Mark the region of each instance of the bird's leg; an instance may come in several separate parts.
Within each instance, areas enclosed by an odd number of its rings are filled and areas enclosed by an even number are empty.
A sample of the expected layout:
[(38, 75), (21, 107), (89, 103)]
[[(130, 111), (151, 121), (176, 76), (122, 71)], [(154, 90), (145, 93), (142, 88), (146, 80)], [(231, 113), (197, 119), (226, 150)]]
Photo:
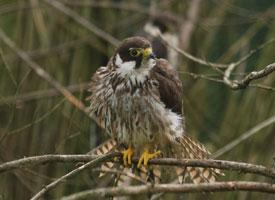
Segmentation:
[(157, 151), (154, 153), (149, 153), (149, 151), (147, 150), (145, 150), (140, 157), (138, 163), (137, 167), (140, 168), (141, 168), (142, 162), (146, 168), (148, 164), (148, 162), (149, 160), (157, 157), (161, 154), (161, 151)]
[(131, 165), (132, 161), (132, 157), (134, 152), (132, 147), (130, 145), (129, 148), (123, 151), (122, 150), (123, 158), (123, 162), (125, 166), (130, 165)]

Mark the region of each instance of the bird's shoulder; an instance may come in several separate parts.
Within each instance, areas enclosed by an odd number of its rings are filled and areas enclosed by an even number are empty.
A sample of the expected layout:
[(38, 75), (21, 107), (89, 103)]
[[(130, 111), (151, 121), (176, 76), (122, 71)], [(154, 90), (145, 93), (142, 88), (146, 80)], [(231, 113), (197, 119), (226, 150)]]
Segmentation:
[(165, 105), (166, 107), (179, 114), (182, 114), (182, 83), (176, 70), (173, 66), (171, 66), (167, 60), (163, 59), (156, 59), (156, 64), (152, 70), (151, 71), (151, 75), (150, 73), (151, 78), (157, 80), (159, 85), (158, 90), (159, 95), (161, 100)]

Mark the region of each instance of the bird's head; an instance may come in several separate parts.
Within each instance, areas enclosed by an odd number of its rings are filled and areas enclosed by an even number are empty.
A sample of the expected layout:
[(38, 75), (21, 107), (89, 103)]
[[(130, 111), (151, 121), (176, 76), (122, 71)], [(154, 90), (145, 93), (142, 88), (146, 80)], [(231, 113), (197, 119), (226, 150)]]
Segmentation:
[(141, 73), (148, 72), (155, 66), (156, 62), (156, 58), (153, 52), (150, 42), (144, 38), (140, 37), (132, 37), (124, 40), (121, 44), (117, 49), (113, 58), (113, 64), (115, 65), (116, 69), (120, 74), (125, 75), (139, 74)]

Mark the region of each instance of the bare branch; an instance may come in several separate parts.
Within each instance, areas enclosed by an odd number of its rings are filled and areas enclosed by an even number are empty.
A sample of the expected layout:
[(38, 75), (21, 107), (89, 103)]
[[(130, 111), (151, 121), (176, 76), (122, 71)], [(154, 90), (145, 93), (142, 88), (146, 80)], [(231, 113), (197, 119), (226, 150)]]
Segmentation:
[(46, 155), (38, 156), (28, 157), (12, 161), (4, 163), (0, 165), (0, 173), (15, 169), (20, 169), (29, 166), (38, 165), (42, 165), (47, 163), (51, 163), (56, 162), (54, 163), (61, 162), (85, 162), (90, 161), (98, 157), (99, 156), (87, 155), (54, 155), (48, 154), (50, 155)]
[[(22, 94), (14, 96), (5, 97), (1, 99), (0, 100), (0, 105), (12, 103), (19, 103), (27, 101), (35, 100), (47, 97), (47, 98), (56, 96), (61, 95), (59, 91), (56, 89), (49, 89), (47, 90), (41, 90), (24, 94)], [(66, 89), (71, 92), (77, 92), (83, 90), (88, 89), (88, 83), (80, 83), (82, 84), (71, 85), (67, 86)]]
[(64, 1), (63, 3), (69, 6), (78, 6), (85, 7), (90, 6), (96, 8), (109, 8), (122, 10), (132, 12), (144, 14), (148, 15), (152, 17), (160, 17), (170, 21), (174, 23), (174, 24), (178, 24), (182, 23), (184, 19), (183, 20), (181, 16), (178, 16), (171, 12), (165, 11), (161, 11), (155, 10), (157, 11), (151, 12), (147, 7), (143, 6), (140, 4), (129, 2), (120, 2), (96, 1), (90, 2), (68, 1)]
[[(95, 44), (94, 40), (90, 37), (92, 36), (81, 36), (81, 38), (61, 44), (45, 49), (37, 49), (30, 51), (26, 51), (26, 52), (29, 56), (31, 58), (34, 60), (36, 60), (42, 58), (46, 56), (57, 55), (65, 54), (68, 50), (78, 48), (80, 48), (82, 45), (87, 44), (91, 46), (102, 53), (106, 54), (106, 49), (102, 48)], [(13, 62), (18, 61), (19, 57), (13, 54), (8, 54), (10, 55), (4, 55), (7, 62)], [(2, 62), (1, 59), (0, 62)]]
[[(257, 52), (262, 49), (267, 45), (272, 43), (275, 42), (274, 38), (262, 44), (256, 48), (252, 50), (246, 55), (239, 60), (235, 62), (233, 62), (229, 64), (225, 64), (209, 62), (196, 57), (177, 47), (170, 44), (169, 43), (163, 36), (159, 31), (159, 36), (166, 45), (175, 50), (187, 58), (193, 61), (202, 65), (209, 66), (223, 75), (223, 81), (221, 81), (232, 89), (235, 90), (241, 89), (245, 89), (249, 85), (251, 81), (265, 77), (275, 71), (275, 63), (270, 64), (263, 69), (258, 71), (254, 71), (249, 73), (243, 79), (239, 80), (230, 80), (230, 77), (235, 68), (253, 55)], [(265, 89), (272, 90), (274, 89), (268, 86), (257, 85), (253, 85), (253, 87), (254, 87)], [(207, 76), (202, 76), (200, 75), (196, 77), (202, 78), (206, 78), (206, 77)], [(218, 82), (217, 79), (212, 80), (213, 81)], [(224, 72), (220, 69), (226, 69)], [(211, 79), (207, 78), (209, 80), (211, 80)], [(194, 73), (193, 76), (194, 78)]]
[(31, 9), (35, 7), (32, 7), (29, 3), (21, 2), (13, 2), (15, 3), (4, 4), (4, 5), (0, 7), (0, 15), (6, 14), (7, 13), (14, 12), (20, 10)]
[(190, 76), (195, 79), (198, 79), (199, 78), (215, 82), (220, 83), (224, 83), (223, 80), (214, 78), (205, 74), (198, 74), (190, 72), (179, 71), (178, 73), (182, 74), (186, 74)]
[(248, 54), (242, 57), (242, 58), (235, 62), (235, 65), (238, 66), (248, 59), (253, 55), (261, 50), (268, 45), (275, 42), (275, 38), (273, 38), (269, 40), (260, 45), (254, 49), (250, 50)]
[(250, 84), (247, 86), (251, 87), (258, 88), (266, 90), (275, 91), (275, 88), (270, 86), (259, 84)]
[(230, 80), (230, 76), (233, 70), (235, 69), (236, 65), (232, 63), (232, 64), (229, 65), (224, 74), (224, 75), (223, 79), (225, 84), (231, 87), (232, 89), (238, 87), (238, 84), (235, 82)]
[(18, 48), (14, 42), (0, 29), (0, 39), (2, 39), (4, 43), (8, 46), (23, 60), (27, 63), (30, 68), (34, 70), (36, 74), (45, 80), (49, 83), (61, 93), (64, 95), (67, 100), (78, 108), (86, 113), (84, 104), (80, 101), (70, 92), (57, 81), (53, 78), (42, 68), (36, 63), (31, 60), (31, 59), (25, 52)]
[[(211, 160), (185, 159), (164, 158), (159, 158), (161, 159), (153, 159), (149, 161), (150, 164), (174, 166), (179, 166), (183, 167), (190, 166), (194, 167), (211, 168), (216, 168), (220, 169), (236, 171), (246, 173), (251, 173), (261, 175), (272, 178), (275, 178), (275, 170), (271, 168), (269, 169), (263, 166), (240, 162), (229, 161), (219, 160)], [(137, 163), (138, 159), (134, 158), (132, 162)]]
[(243, 80), (239, 81), (239, 87), (243, 88), (247, 87), (248, 84), (253, 80), (259, 79), (265, 77), (270, 74), (274, 71), (275, 71), (275, 63), (274, 63), (267, 65), (265, 68), (259, 71), (254, 71), (249, 73)]
[(206, 61), (196, 57), (177, 47), (170, 44), (169, 43), (161, 33), (159, 31), (159, 35), (163, 42), (168, 46), (181, 54), (185, 57), (193, 61), (202, 65), (209, 66), (215, 69), (222, 68), (227, 68), (228, 66), (228, 64), (215, 63)]
[[(78, 173), (84, 169), (95, 166), (95, 165), (109, 160), (115, 157), (120, 155), (117, 151), (116, 153), (112, 153), (102, 156), (97, 157), (88, 155), (49, 155), (33, 157), (25, 158), (5, 163), (0, 166), (0, 173), (3, 172), (14, 169), (22, 168), (27, 166), (34, 165), (56, 162), (87, 162), (87, 163), (65, 175), (51, 183), (45, 187), (32, 198), (32, 200), (38, 199), (44, 194), (58, 185), (62, 181)], [(186, 159), (160, 158), (158, 159), (153, 159), (148, 162), (151, 164), (161, 165), (176, 166), (180, 166), (184, 167), (188, 166), (208, 168), (216, 168), (220, 169), (231, 170), (240, 172), (251, 173), (268, 177), (275, 178), (275, 169), (269, 169), (265, 167), (260, 165), (256, 165), (245, 163), (228, 161), (216, 160), (198, 160), (194, 159), (190, 160)], [(133, 158), (133, 162), (136, 163), (138, 162), (138, 158)]]
[(214, 192), (237, 191), (245, 191), (271, 193), (275, 193), (275, 184), (254, 182), (240, 181), (233, 181), (229, 182), (216, 182), (212, 183), (190, 184), (162, 184), (152, 185), (130, 186), (104, 188), (89, 190), (76, 193), (66, 197), (61, 198), (61, 200), (67, 200), (88, 199), (94, 197), (123, 196), (127, 195), (131, 196), (143, 194), (152, 194), (161, 192), (168, 193), (187, 193), (210, 192)]
[(274, 70), (275, 72), (275, 63), (270, 64), (265, 67), (264, 69), (257, 71), (255, 71), (251, 72), (242, 79), (240, 80), (230, 80), (230, 76), (231, 72), (235, 69), (236, 65), (233, 63), (229, 65), (229, 66), (227, 69), (224, 74), (224, 80), (225, 84), (229, 86), (230, 88), (235, 90), (239, 89), (243, 89), (247, 87), (251, 81), (265, 77), (272, 73)]
[(102, 30), (93, 24), (89, 21), (78, 14), (71, 9), (63, 5), (62, 3), (55, 0), (45, 0), (43, 1), (52, 6), (63, 13), (64, 14), (68, 16), (85, 28), (90, 31), (94, 33), (94, 34), (108, 42), (113, 45), (116, 46), (119, 44), (119, 40), (118, 40), (111, 35)]
[(47, 185), (30, 199), (33, 200), (37, 200), (42, 197), (45, 193), (54, 188), (60, 183), (78, 173), (89, 167), (92, 167), (96, 165), (101, 162), (107, 161), (108, 159), (113, 158), (116, 153), (111, 153), (109, 154), (103, 155), (79, 167), (63, 176), (51, 183)]
[[(187, 159), (163, 158), (159, 158), (157, 159), (153, 159), (149, 161), (149, 164), (156, 165), (178, 166), (187, 167), (187, 166), (209, 168), (216, 168), (220, 169), (236, 171), (246, 173), (251, 173), (260, 175), (272, 178), (275, 178), (275, 169), (269, 169), (261, 165), (256, 165), (247, 163), (219, 160), (209, 160)], [(25, 158), (5, 163), (0, 166), (0, 173), (4, 172), (9, 170), (16, 169), (28, 166), (48, 163), (57, 162), (85, 162), (89, 161), (93, 159), (97, 159), (99, 157), (87, 155), (43, 155), (45, 156), (40, 156)], [(118, 152), (116, 153), (112, 153), (113, 157), (121, 155)], [(139, 158), (133, 158), (133, 163), (137, 163)], [(106, 161), (107, 159), (102, 161)]]
[(243, 141), (254, 135), (260, 131), (262, 129), (270, 125), (275, 122), (275, 115), (271, 117), (258, 124), (254, 127), (251, 129), (247, 131), (237, 138), (228, 144), (223, 147), (213, 154), (212, 158), (216, 158), (220, 156), (229, 151), (235, 147)]

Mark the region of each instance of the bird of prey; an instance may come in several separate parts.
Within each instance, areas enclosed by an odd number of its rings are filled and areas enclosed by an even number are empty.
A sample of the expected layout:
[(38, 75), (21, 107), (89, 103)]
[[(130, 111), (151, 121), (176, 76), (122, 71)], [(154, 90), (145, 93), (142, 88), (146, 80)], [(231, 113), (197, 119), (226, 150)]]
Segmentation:
[(178, 46), (179, 44), (179, 37), (177, 33), (178, 32), (175, 27), (177, 27), (176, 22), (164, 16), (154, 16), (149, 20), (145, 23), (141, 30), (137, 32), (137, 36), (141, 36), (144, 37), (150, 41), (154, 50), (154, 54), (155, 54), (157, 58), (162, 58), (167, 59), (172, 66), (176, 68), (177, 68), (178, 62), (178, 52), (173, 49), (169, 48), (163, 43), (161, 38), (159, 37), (159, 33), (161, 33), (163, 38), (171, 45), (174, 46)]
[[(184, 126), (184, 116), (182, 110), (182, 85), (176, 70), (164, 59), (157, 59), (154, 54), (150, 42), (146, 39), (142, 37), (132, 37), (124, 40), (116, 50), (114, 54), (110, 59), (107, 66), (101, 67), (96, 71), (92, 78), (90, 89), (92, 93), (89, 99), (90, 103), (89, 112), (100, 124), (117, 144), (124, 147), (123, 153), (123, 162), (125, 166), (132, 165), (132, 156), (138, 156), (139, 160), (137, 166), (139, 168), (146, 167), (150, 159), (157, 157), (161, 154), (166, 157), (183, 158), (208, 159), (209, 153), (203, 145), (193, 140), (186, 134)], [(215, 177), (221, 172), (215, 169), (187, 167), (180, 171), (188, 174), (195, 183), (215, 181)]]

